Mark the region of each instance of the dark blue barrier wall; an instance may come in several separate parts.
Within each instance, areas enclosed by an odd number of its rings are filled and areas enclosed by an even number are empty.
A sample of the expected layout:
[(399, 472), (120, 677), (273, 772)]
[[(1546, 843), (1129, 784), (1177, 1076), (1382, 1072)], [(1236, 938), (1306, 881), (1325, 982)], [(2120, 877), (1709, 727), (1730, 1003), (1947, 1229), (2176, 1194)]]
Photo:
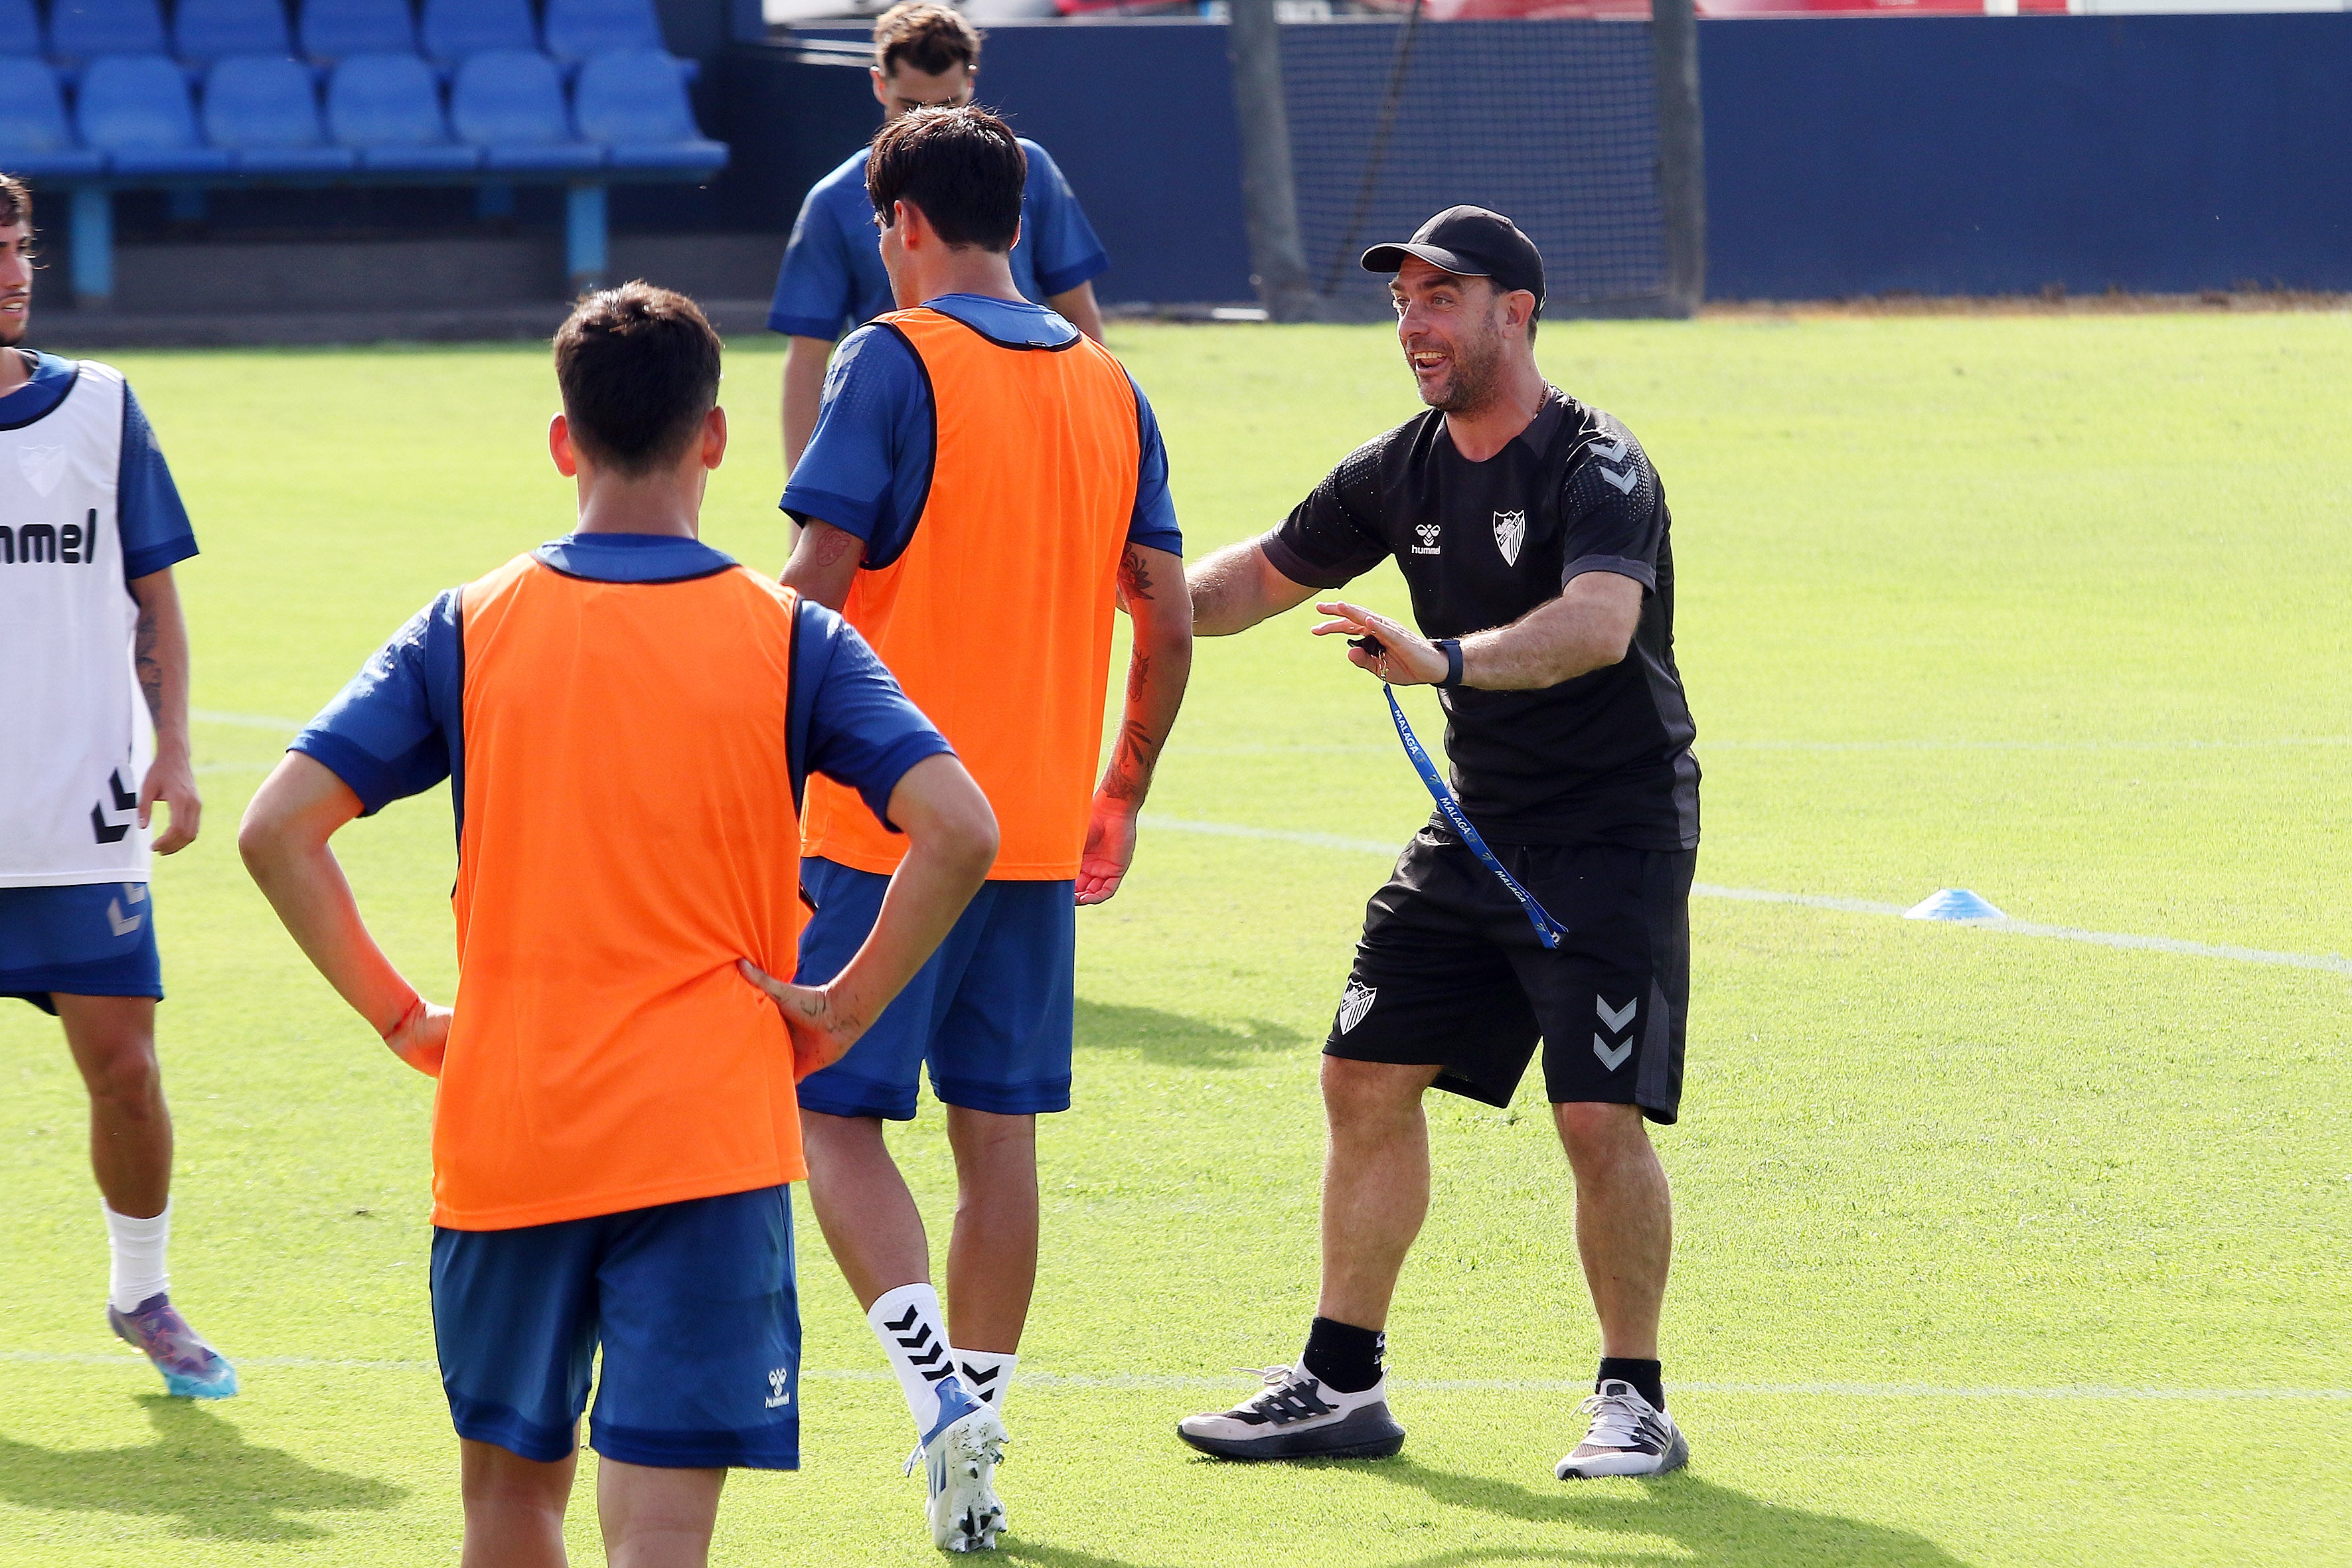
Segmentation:
[[(2042, 289), (2185, 290), (2251, 281), (2352, 290), (2352, 14), (1708, 22), (1699, 27), (1707, 153), (1710, 295), (1719, 298), (1822, 298), (1898, 289), (1986, 294)], [(1172, 21), (996, 26), (984, 52), (981, 95), (1051, 150), (1081, 197), (1115, 262), (1097, 289), (1105, 300), (1232, 301), (1252, 297), (1223, 26)], [(803, 106), (788, 134), (794, 169), (828, 168), (869, 135), (879, 117), (854, 79), (816, 115), (814, 96), (787, 85), (781, 99)], [(758, 205), (787, 215), (803, 185), (782, 173)], [(756, 124), (732, 125), (747, 180), (759, 162)]]
[(2181, 291), (2247, 281), (2352, 290), (2352, 14), (1711, 22), (1699, 27), (1707, 154), (1709, 295), (1723, 298), (1819, 298), (1895, 289), (1984, 294), (2042, 289)]
[[(1006, 115), (1018, 132), (1045, 145), (1075, 189), (1112, 258), (1112, 270), (1096, 282), (1104, 300), (1160, 302), (1235, 301), (1254, 299), (1239, 184), (1239, 148), (1223, 26), (1203, 22), (1140, 20), (1101, 24), (994, 26), (983, 45), (979, 97)], [(872, 111), (835, 135), (840, 146), (827, 164), (847, 155), (879, 122)], [(809, 36), (862, 39), (862, 31), (812, 29)]]

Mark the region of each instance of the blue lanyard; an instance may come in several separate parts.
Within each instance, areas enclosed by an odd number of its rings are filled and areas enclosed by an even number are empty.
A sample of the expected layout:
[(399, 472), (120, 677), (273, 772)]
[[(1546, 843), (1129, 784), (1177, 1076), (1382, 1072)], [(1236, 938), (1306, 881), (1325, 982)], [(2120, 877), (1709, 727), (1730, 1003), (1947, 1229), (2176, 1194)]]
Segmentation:
[(1558, 922), (1507, 871), (1468, 819), (1454, 795), (1433, 764), (1403, 714), (1391, 689), (1384, 682), (1383, 689), (1403, 748), (1443, 816), (1472, 850), (1521, 904), (1545, 949), (1557, 949), (1560, 938), (1570, 934), (1570, 929)]

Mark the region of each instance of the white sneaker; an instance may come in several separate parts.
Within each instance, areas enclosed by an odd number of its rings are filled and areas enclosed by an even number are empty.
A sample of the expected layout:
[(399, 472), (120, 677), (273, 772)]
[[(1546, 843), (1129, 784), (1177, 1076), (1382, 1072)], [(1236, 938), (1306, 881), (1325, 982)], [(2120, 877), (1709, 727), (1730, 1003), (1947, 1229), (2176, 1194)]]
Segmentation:
[(1559, 1461), (1554, 1471), (1559, 1479), (1658, 1475), (1686, 1465), (1689, 1452), (1686, 1440), (1667, 1413), (1653, 1406), (1627, 1383), (1613, 1379), (1602, 1382), (1598, 1392), (1582, 1402), (1580, 1410), (1593, 1418), (1583, 1442)]
[(1385, 1402), (1385, 1375), (1369, 1390), (1349, 1394), (1329, 1388), (1301, 1366), (1250, 1369), (1264, 1378), (1266, 1386), (1228, 1411), (1192, 1415), (1179, 1422), (1180, 1437), (1196, 1449), (1223, 1458), (1240, 1459), (1289, 1459), (1317, 1458), (1387, 1458), (1399, 1452), (1406, 1435)]
[(908, 1462), (909, 1471), (919, 1458), (926, 1467), (929, 1488), (928, 1514), (936, 1547), (958, 1553), (994, 1549), (1006, 1523), (1006, 1511), (992, 1489), (993, 1476), (1009, 1437), (994, 1411), (965, 1393), (952, 1375), (937, 1384), (941, 1418)]

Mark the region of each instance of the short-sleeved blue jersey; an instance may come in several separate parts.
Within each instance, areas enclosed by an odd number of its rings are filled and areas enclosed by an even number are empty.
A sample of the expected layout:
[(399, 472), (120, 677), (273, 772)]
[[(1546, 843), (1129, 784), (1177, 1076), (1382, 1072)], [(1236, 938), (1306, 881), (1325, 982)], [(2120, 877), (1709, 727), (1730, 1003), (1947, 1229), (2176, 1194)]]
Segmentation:
[[(462, 726), (463, 654), (457, 589), (445, 591), (394, 634), (289, 747), (327, 766), (361, 798), (363, 816), (453, 778), (453, 806), (462, 819), (464, 753)], [(803, 599), (799, 605), (786, 745), (795, 787), (813, 770), (856, 790), (887, 826), (887, 804), (898, 783), (917, 763), (953, 748), (909, 700), (856, 631), (826, 607)], [(703, 576), (735, 564), (730, 556), (698, 542), (675, 536), (572, 534), (540, 547), (538, 559), (566, 574), (602, 582), (646, 584)]]
[[(126, 582), (160, 571), (199, 553), (192, 525), (152, 430), (136, 399), (126, 385), (121, 452), (118, 467), (118, 513)], [(46, 353), (23, 353), (31, 374), (26, 384), (0, 399), (0, 430), (31, 424), (52, 411), (70, 391), (79, 371), (78, 362)]]
[[(866, 152), (862, 148), (809, 191), (793, 228), (781, 268), (768, 324), (776, 332), (828, 340), (895, 308), (890, 284), (878, 253), (874, 211), (866, 185)], [(1034, 141), (1020, 139), (1028, 161), (1020, 237), (1009, 255), (1015, 283), (1025, 297), (1040, 304), (1108, 270), (1110, 260), (1064, 176), (1048, 153)]]
[[(935, 420), (929, 375), (905, 340), (884, 325), (859, 327), (836, 350), (827, 374), (818, 426), (790, 479), (780, 507), (800, 521), (821, 521), (866, 541), (866, 562), (879, 564), (897, 560), (914, 533), (934, 460)], [(1137, 494), (1127, 536), (1130, 542), (1181, 555), (1182, 539), (1171, 496), (1165, 447), (1149, 400), (1135, 387), (1140, 438)], [(960, 294), (928, 301), (928, 305), (999, 341), (1052, 346), (1075, 340), (1077, 329), (1045, 307)]]

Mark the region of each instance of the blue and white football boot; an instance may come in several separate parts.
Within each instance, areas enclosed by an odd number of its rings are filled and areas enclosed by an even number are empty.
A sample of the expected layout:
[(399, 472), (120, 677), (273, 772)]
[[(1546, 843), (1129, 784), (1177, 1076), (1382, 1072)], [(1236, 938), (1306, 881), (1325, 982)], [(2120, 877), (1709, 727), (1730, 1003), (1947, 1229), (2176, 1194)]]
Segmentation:
[(1629, 1383), (1614, 1379), (1601, 1383), (1598, 1392), (1582, 1402), (1580, 1411), (1592, 1418), (1584, 1441), (1559, 1461), (1554, 1473), (1560, 1479), (1662, 1475), (1688, 1463), (1688, 1443), (1667, 1413), (1650, 1405)]
[(969, 1394), (952, 1374), (935, 1384), (940, 1409), (939, 1420), (907, 1463), (909, 1474), (917, 1461), (925, 1465), (929, 1485), (928, 1514), (936, 1547), (957, 1553), (994, 1549), (1006, 1523), (1006, 1511), (993, 1490), (993, 1476), (1009, 1438), (995, 1411)]

